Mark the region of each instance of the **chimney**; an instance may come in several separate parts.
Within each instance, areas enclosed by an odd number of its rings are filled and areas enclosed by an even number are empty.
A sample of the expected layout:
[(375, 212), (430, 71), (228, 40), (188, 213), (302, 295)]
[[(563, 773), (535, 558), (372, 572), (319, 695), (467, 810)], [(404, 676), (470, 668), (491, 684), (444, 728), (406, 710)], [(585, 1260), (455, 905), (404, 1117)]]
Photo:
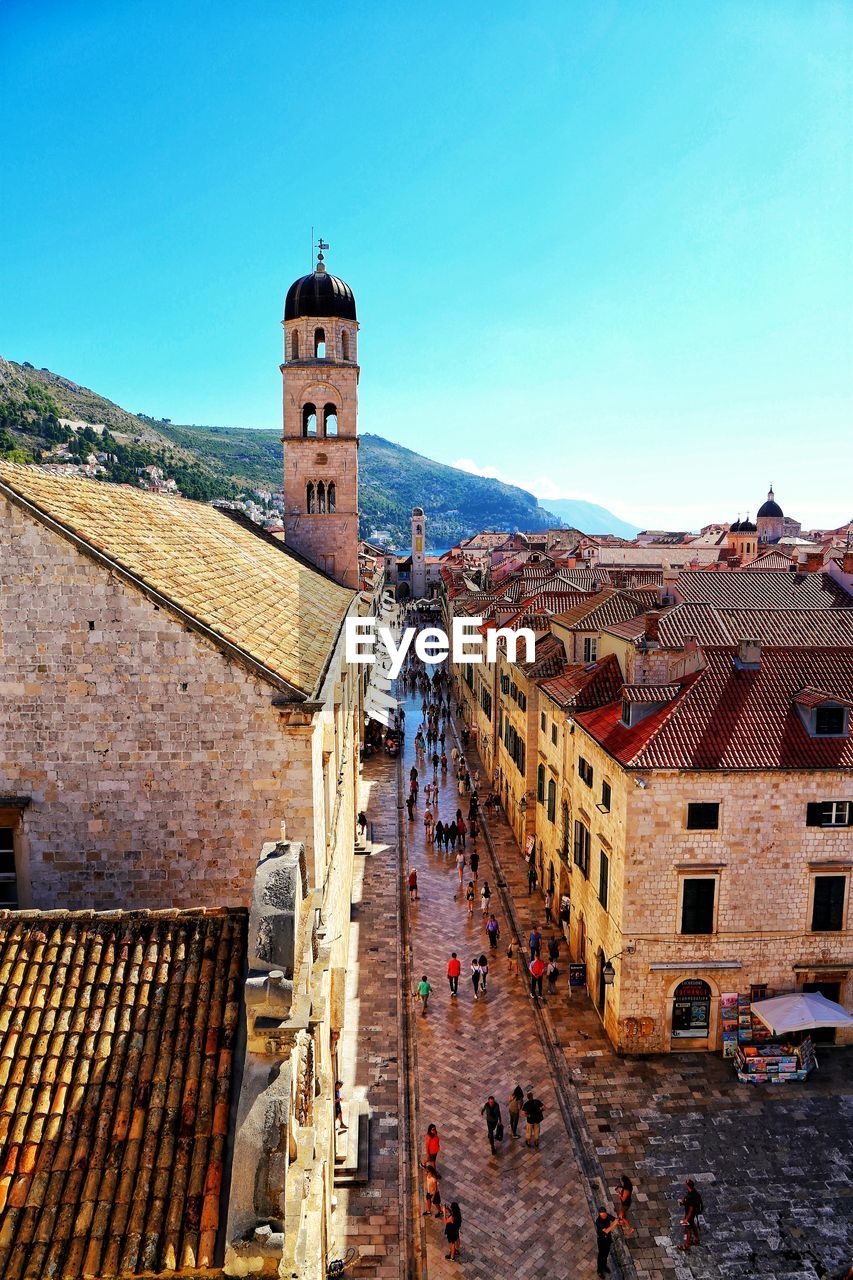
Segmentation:
[(646, 643), (658, 643), (659, 639), (659, 627), (660, 613), (656, 611), (647, 611), (644, 616), (644, 639)]
[(823, 567), (823, 552), (808, 552), (806, 555), (805, 572), (821, 572)]
[(740, 669), (759, 669), (761, 665), (761, 643), (759, 639), (754, 637), (743, 637), (739, 643), (737, 665)]

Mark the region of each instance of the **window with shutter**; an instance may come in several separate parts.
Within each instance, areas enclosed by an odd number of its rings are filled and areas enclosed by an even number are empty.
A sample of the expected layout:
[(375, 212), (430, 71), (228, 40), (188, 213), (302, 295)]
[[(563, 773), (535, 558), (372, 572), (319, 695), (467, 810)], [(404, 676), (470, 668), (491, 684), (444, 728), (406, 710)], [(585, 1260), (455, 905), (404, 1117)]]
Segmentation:
[(556, 819), (556, 785), (553, 778), (548, 780), (547, 803), (547, 816), (549, 821), (554, 823)]
[(602, 848), (599, 854), (599, 880), (598, 897), (602, 906), (606, 911), (608, 904), (609, 874), (609, 858)]
[(816, 932), (839, 931), (843, 928), (843, 921), (847, 876), (826, 875), (828, 876), (815, 876), (814, 885), (811, 929)]
[(687, 877), (682, 881), (681, 933), (686, 935), (711, 934), (714, 930), (714, 910), (716, 886), (716, 878)]
[(14, 827), (1, 826), (0, 831), (0, 908), (17, 908), (19, 902), (14, 842)]
[(544, 765), (539, 764), (537, 771), (537, 800), (540, 804), (545, 802), (545, 770)]

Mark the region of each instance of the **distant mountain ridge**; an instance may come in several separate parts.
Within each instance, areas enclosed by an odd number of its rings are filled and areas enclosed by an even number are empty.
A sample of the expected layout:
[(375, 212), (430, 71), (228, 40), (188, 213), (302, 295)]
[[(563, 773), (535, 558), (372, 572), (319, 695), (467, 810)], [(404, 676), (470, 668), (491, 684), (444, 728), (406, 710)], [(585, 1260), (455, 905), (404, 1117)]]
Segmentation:
[(632, 540), (641, 531), (639, 527), (621, 519), (605, 508), (597, 504), (582, 499), (544, 499), (550, 511), (557, 515), (567, 525), (584, 530), (589, 535), (610, 534)]
[[(140, 467), (158, 466), (186, 496), (203, 500), (249, 498), (253, 492), (282, 489), (282, 447), (279, 430), (180, 425), (130, 412), (65, 377), (0, 357), (0, 456), (36, 462), (50, 449), (69, 451), (71, 461), (82, 462), (90, 452), (103, 455), (104, 479), (133, 483)], [(534, 495), (521, 488), (432, 461), (414, 451), (367, 432), (359, 437), (361, 536), (387, 535), (394, 547), (409, 547), (411, 507), (421, 504), (427, 512), (427, 541), (431, 546), (449, 546), (486, 528), (534, 531), (567, 524), (585, 529), (584, 522), (563, 516), (556, 503), (544, 509)], [(76, 432), (60, 425), (59, 418), (106, 427), (106, 434)], [(606, 512), (613, 532), (621, 522)]]

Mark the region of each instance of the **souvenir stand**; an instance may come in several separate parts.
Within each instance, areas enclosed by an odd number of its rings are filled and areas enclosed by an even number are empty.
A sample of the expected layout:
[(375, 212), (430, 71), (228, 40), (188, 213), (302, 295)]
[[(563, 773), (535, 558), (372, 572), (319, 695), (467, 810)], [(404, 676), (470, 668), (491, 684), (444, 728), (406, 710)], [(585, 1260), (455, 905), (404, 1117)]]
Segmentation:
[(800, 1044), (775, 1040), (771, 1029), (755, 1011), (754, 1002), (749, 994), (725, 993), (720, 997), (720, 1011), (724, 1057), (733, 1059), (739, 1080), (750, 1084), (784, 1083), (796, 1080), (804, 1080), (817, 1063), (811, 1038), (807, 1038)]

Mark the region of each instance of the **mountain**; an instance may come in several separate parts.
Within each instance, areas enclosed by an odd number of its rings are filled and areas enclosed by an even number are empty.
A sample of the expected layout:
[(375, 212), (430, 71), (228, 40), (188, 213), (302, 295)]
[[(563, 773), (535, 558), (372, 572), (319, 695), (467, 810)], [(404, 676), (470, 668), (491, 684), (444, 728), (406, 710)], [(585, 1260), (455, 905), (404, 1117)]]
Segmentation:
[(581, 529), (590, 534), (611, 534), (631, 540), (640, 532), (640, 528), (619, 518), (602, 506), (579, 499), (547, 499), (548, 510), (559, 516), (562, 521), (569, 526)]
[[(81, 463), (94, 454), (105, 480), (136, 484), (140, 468), (158, 466), (185, 496), (201, 500), (250, 498), (258, 491), (279, 491), (282, 483), (282, 448), (279, 430), (179, 425), (130, 412), (65, 377), (0, 357), (0, 456), (23, 461), (63, 461)], [(422, 504), (427, 513), (427, 539), (429, 547), (446, 547), (484, 528), (538, 531), (562, 523), (524, 489), (435, 462), (415, 452), (374, 435), (363, 434), (359, 447), (361, 533), (365, 538), (379, 531), (389, 534), (392, 545), (409, 546), (411, 507)]]

